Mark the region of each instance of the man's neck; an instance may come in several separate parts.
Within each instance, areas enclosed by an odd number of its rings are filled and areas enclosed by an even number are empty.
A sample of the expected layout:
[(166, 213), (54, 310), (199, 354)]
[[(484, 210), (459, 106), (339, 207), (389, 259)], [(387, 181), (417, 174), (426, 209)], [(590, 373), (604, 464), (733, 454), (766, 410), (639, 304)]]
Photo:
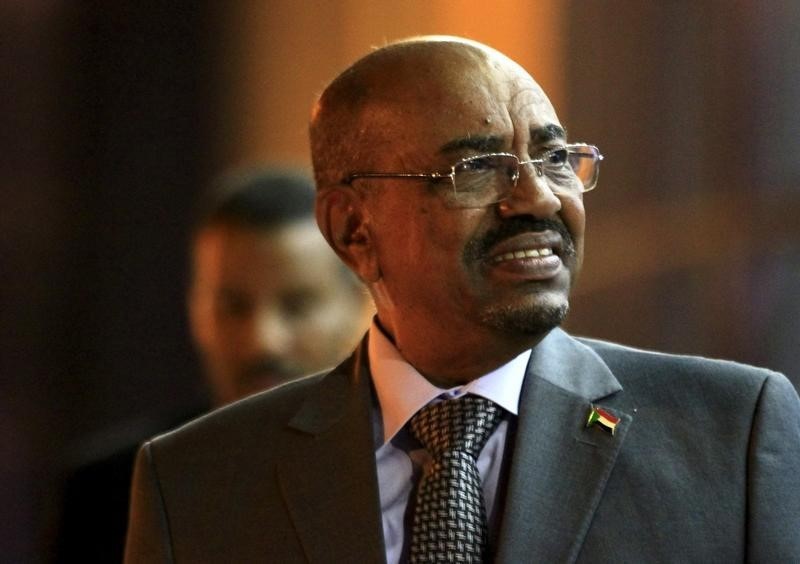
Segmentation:
[[(469, 335), (460, 334), (455, 331), (446, 335), (428, 335), (428, 339), (421, 339), (415, 334), (413, 339), (403, 339), (403, 335), (395, 336), (376, 315), (375, 323), (387, 338), (393, 343), (404, 359), (429, 381), (437, 387), (446, 388), (465, 384), (480, 377), (505, 364), (523, 352), (536, 346), (546, 335), (497, 334), (494, 330), (489, 335), (473, 333)], [(423, 345), (415, 346), (418, 342)]]

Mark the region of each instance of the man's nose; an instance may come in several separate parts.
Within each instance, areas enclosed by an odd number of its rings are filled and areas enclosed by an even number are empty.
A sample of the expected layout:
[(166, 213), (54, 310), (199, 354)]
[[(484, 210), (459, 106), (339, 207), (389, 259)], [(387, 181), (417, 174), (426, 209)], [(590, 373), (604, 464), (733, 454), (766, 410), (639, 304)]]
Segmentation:
[(285, 321), (279, 313), (274, 311), (267, 310), (265, 311), (260, 311), (255, 317), (252, 330), (253, 332), (251, 341), (254, 348), (261, 354), (278, 355), (285, 353), (288, 349), (291, 337), (291, 333)]
[(538, 218), (549, 218), (557, 214), (561, 209), (562, 203), (550, 187), (546, 176), (542, 173), (541, 169), (532, 163), (528, 163), (520, 165), (519, 176), (516, 185), (507, 199), (501, 202), (499, 208), (502, 215), (512, 216), (522, 214), (531, 215)]

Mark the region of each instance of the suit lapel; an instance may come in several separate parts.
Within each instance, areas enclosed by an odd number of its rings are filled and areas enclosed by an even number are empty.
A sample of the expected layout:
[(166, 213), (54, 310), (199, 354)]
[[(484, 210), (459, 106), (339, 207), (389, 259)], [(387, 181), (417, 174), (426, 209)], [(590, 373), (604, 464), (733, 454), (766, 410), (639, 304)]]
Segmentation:
[(366, 338), (351, 358), (324, 378), (318, 387), (317, 393), (308, 399), (290, 423), (290, 432), (298, 433), (298, 439), (278, 469), (280, 486), (309, 562), (381, 562), (385, 559), (375, 463), (371, 416), (372, 393), (367, 369)]
[(520, 401), (520, 413), (509, 478), (505, 512), (499, 538), (497, 562), (510, 563), (534, 560), (545, 562), (574, 562), (578, 554), (632, 419), (630, 415), (613, 408), (607, 409), (621, 419), (613, 435), (599, 426), (585, 427), (592, 404), (621, 391), (621, 387), (606, 365), (592, 350), (556, 329), (533, 352)]

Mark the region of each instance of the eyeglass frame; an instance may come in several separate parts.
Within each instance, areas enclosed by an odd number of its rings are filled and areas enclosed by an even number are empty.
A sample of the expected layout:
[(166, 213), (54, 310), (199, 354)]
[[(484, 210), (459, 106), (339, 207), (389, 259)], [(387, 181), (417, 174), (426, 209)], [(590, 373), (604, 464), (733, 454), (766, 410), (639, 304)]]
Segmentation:
[[(539, 177), (544, 176), (545, 157), (553, 152), (565, 150), (569, 153), (571, 149), (590, 148), (596, 155), (595, 166), (599, 166), (599, 162), (605, 159), (595, 145), (584, 143), (572, 143), (545, 151), (540, 158), (521, 160), (516, 154), (503, 152), (489, 153), (471, 156), (460, 159), (450, 167), (450, 173), (433, 172), (429, 173), (415, 172), (360, 172), (350, 173), (342, 179), (342, 184), (352, 185), (353, 181), (362, 178), (411, 178), (428, 179), (435, 182), (439, 182), (445, 179), (449, 179), (456, 195), (459, 193), (455, 182), (456, 168), (463, 163), (484, 157), (503, 156), (513, 157), (517, 162), (517, 174), (512, 180), (512, 190), (516, 187), (520, 176), (520, 170), (523, 165), (532, 165)], [(589, 192), (596, 187), (597, 181), (595, 177), (594, 185), (587, 189), (582, 181), (580, 183), (583, 189), (579, 193)], [(485, 204), (490, 205), (505, 200), (503, 199)]]

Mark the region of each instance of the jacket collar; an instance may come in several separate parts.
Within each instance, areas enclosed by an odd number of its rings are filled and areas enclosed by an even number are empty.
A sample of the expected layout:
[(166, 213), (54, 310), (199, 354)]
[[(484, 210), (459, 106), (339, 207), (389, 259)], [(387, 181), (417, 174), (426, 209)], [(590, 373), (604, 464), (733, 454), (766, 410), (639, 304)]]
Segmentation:
[[(318, 386), (289, 423), (289, 429), (299, 435), (278, 469), (278, 477), (284, 499), (309, 562), (383, 562), (385, 558), (374, 451), (374, 441), (371, 418), (373, 395), (368, 372), (365, 338), (350, 358), (321, 379)], [(335, 527), (336, 534), (323, 533)]]
[(497, 563), (511, 563), (529, 560), (532, 554), (539, 561), (575, 562), (632, 420), (631, 414), (606, 407), (619, 421), (613, 434), (597, 425), (587, 427), (587, 419), (592, 407), (622, 392), (620, 383), (600, 357), (590, 348), (556, 328), (533, 351), (523, 391), (506, 496), (506, 504), (498, 542)]

